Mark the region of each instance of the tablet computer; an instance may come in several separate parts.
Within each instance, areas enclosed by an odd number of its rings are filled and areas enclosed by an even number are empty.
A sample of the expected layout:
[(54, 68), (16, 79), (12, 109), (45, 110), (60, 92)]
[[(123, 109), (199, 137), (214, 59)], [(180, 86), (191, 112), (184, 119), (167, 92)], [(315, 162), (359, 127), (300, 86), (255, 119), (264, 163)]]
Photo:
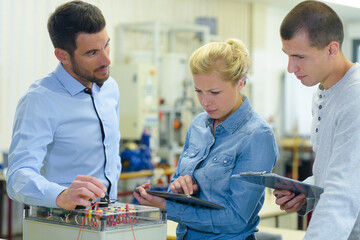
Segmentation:
[[(175, 201), (180, 203), (184, 203), (197, 206), (215, 209), (224, 209), (224, 207), (205, 200), (195, 197), (189, 195), (173, 193), (170, 192), (160, 191), (146, 190), (146, 192), (152, 195), (153, 195), (164, 198), (171, 201)], [(135, 192), (139, 193), (139, 189), (134, 189)]]
[(288, 190), (293, 192), (297, 195), (302, 193), (306, 195), (306, 198), (320, 198), (320, 195), (323, 193), (324, 189), (320, 187), (310, 184), (305, 183), (292, 179), (281, 176), (274, 173), (260, 172), (246, 172), (238, 174), (232, 175), (233, 178), (237, 178), (241, 180), (274, 189), (284, 190)]

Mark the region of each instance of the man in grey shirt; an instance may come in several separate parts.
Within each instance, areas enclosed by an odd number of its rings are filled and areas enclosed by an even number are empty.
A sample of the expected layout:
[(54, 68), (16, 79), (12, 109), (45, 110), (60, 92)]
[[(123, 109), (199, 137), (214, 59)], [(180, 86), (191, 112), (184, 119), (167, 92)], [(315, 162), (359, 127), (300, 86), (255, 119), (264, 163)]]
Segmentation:
[(334, 239), (338, 240), (345, 239), (360, 239), (360, 221), (359, 217), (360, 205), (360, 65), (350, 62), (344, 55), (341, 49), (344, 35), (342, 22), (336, 13), (327, 5), (318, 1), (304, 1), (291, 10), (282, 22), (280, 30), (282, 41), (282, 49), (289, 56), (288, 71), (295, 74), (298, 79), (306, 86), (312, 86), (319, 84), (314, 94), (312, 108), (313, 116), (311, 134), (311, 139), (316, 156), (313, 168), (313, 175), (305, 181), (324, 188), (324, 192), (317, 202), (312, 202), (302, 194), (297, 196), (289, 191), (275, 190), (276, 202), (285, 212), (293, 212), (297, 211), (302, 215), (314, 210), (307, 232), (304, 239)]

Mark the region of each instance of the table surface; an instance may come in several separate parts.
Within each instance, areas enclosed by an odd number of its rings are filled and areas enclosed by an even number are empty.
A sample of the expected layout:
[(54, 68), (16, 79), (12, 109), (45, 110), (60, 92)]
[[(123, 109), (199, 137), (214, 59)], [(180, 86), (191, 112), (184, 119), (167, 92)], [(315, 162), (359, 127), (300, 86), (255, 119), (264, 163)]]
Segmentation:
[(284, 138), (280, 140), (280, 146), (283, 148), (288, 149), (292, 149), (296, 147), (310, 150), (311, 152), (312, 148), (312, 142), (311, 144), (310, 138), (306, 138), (294, 137), (292, 138)]
[(258, 226), (260, 232), (264, 232), (277, 234), (281, 234), (282, 236), (282, 240), (301, 240), (304, 238), (306, 231), (302, 230), (296, 230), (280, 228), (268, 227), (262, 226)]
[[(127, 179), (134, 178), (145, 177), (154, 175), (154, 170), (143, 170), (141, 171), (131, 172), (127, 172), (121, 173), (120, 178), (121, 179)], [(172, 175), (175, 171), (175, 169), (173, 168), (169, 168), (167, 169), (161, 169), (161, 170), (163, 170), (162, 173), (164, 175)], [(156, 169), (158, 172), (160, 169)]]

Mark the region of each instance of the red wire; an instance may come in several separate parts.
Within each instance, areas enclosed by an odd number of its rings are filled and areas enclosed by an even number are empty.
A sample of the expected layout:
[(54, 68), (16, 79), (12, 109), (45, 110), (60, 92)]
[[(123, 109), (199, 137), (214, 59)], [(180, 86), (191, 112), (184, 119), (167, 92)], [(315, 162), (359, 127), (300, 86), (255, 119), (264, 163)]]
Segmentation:
[(129, 211), (129, 206), (127, 202), (126, 205), (126, 211), (128, 212), (129, 218), (130, 223), (133, 235), (134, 239), (135, 240), (136, 240), (133, 227), (132, 222), (131, 215)]
[(84, 218), (82, 222), (82, 224), (79, 231), (77, 240), (79, 240), (82, 229), (88, 214), (90, 209), (94, 206), (98, 204), (98, 202), (94, 203), (94, 204), (90, 206), (88, 210), (86, 210), (86, 213)]
[[(90, 209), (97, 204), (99, 203), (97, 202), (90, 206), (90, 207), (86, 212), (85, 216), (82, 222), (82, 224), (79, 231), (77, 240), (81, 239), (80, 238), (80, 235), (86, 219)], [(134, 240), (136, 240), (136, 239), (132, 223), (131, 215), (129, 210), (129, 206), (127, 202), (126, 204), (126, 210), (128, 214), (131, 227), (133, 236), (134, 238)]]

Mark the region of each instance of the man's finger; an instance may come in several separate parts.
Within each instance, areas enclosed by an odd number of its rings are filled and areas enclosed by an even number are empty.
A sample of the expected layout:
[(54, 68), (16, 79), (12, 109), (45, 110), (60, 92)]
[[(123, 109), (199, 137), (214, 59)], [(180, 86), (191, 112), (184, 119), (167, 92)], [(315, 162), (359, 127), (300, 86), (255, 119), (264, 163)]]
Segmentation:
[(77, 180), (83, 182), (87, 182), (91, 183), (98, 188), (99, 188), (103, 191), (106, 192), (107, 190), (106, 186), (100, 181), (96, 178), (91, 176), (79, 175), (75, 178), (74, 182), (75, 181)]
[(283, 205), (289, 201), (294, 197), (294, 194), (290, 194), (292, 195), (284, 195), (280, 197), (277, 197), (277, 199), (275, 201), (276, 204), (279, 205)]
[(87, 176), (77, 176), (77, 177), (70, 186), (70, 189), (80, 189), (84, 188), (90, 191), (95, 195), (90, 197), (93, 199), (106, 197), (105, 196), (106, 188), (100, 181), (95, 178), (97, 180), (94, 182), (99, 181), (103, 187), (95, 184), (94, 183), (90, 178), (87, 178)]

